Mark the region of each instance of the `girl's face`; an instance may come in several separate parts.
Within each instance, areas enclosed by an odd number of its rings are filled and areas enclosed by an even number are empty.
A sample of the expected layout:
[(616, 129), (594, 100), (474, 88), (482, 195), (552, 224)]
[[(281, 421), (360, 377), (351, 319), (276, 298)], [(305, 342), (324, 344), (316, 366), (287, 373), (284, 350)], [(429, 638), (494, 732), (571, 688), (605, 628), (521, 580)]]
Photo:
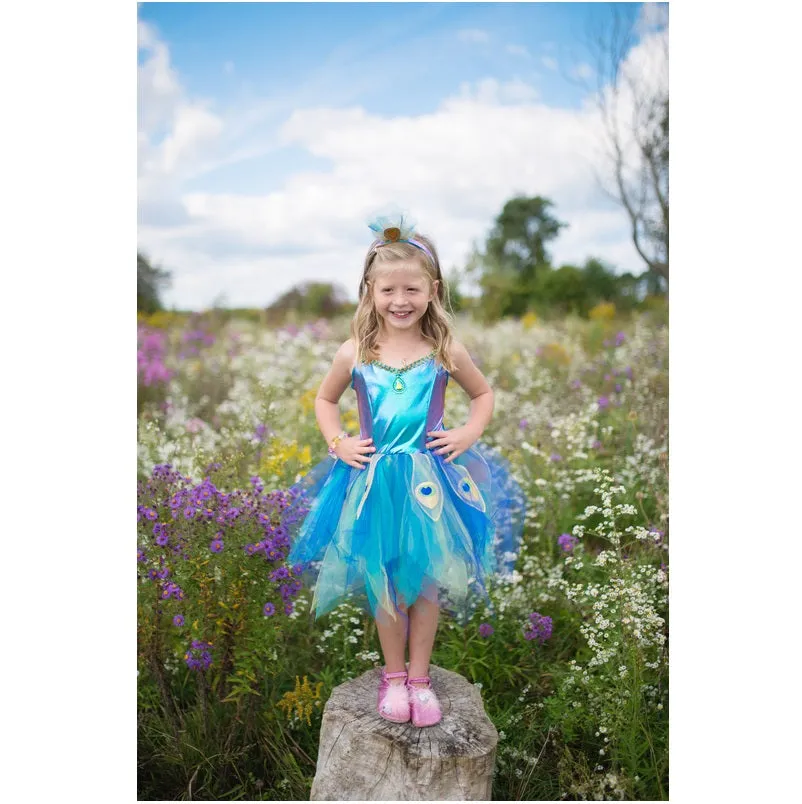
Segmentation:
[(373, 290), (373, 299), (376, 310), (385, 327), (387, 332), (399, 331), (409, 331), (418, 327), (418, 323), (425, 313), (437, 289), (438, 280), (434, 280), (434, 287), (430, 289), (428, 278), (417, 261), (394, 262), (392, 269), (386, 269), (380, 272), (374, 281)]

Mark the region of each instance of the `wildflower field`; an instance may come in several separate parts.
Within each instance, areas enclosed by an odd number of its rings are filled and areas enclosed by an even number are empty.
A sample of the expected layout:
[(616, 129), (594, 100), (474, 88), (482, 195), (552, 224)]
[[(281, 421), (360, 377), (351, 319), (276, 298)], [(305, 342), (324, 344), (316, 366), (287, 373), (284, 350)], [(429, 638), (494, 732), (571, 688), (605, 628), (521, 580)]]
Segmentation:
[[(300, 567), (287, 565), (287, 488), (328, 453), (314, 417), (314, 395), (338, 345), (348, 337), (348, 319), (269, 329), (254, 321), (210, 314), (195, 316), (158, 315), (138, 321), (138, 775), (140, 800), (309, 800), (323, 706), (334, 686), (383, 663), (372, 618), (348, 601), (315, 624), (310, 613), (311, 592), (299, 580)], [(480, 688), (488, 715), (500, 733), (492, 798), (510, 800), (658, 800), (668, 798), (668, 334), (665, 309), (658, 304), (623, 319), (609, 304), (595, 309), (588, 320), (539, 321), (533, 314), (487, 327), (458, 317), (456, 332), (495, 391), (495, 417), (480, 439), (507, 457), (528, 498), (524, 540), (514, 575), (491, 586), (496, 618), (480, 609), (466, 625), (442, 615), (431, 663), (457, 671)], [(470, 401), (453, 379), (447, 389), (445, 427), (460, 426), (467, 418)], [(353, 434), (359, 429), (354, 392), (349, 388), (341, 400), (342, 425)]]

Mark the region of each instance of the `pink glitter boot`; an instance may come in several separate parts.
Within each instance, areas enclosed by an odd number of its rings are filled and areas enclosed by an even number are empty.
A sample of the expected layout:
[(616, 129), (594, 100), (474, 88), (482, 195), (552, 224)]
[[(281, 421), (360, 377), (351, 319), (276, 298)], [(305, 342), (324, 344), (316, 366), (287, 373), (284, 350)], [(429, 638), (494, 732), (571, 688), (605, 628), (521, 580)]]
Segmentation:
[[(417, 727), (424, 727), (437, 724), (442, 718), (442, 713), (439, 701), (431, 687), (431, 680), (429, 676), (417, 678), (409, 678), (406, 683), (408, 692), (412, 724)], [(428, 688), (418, 688), (413, 686), (413, 682), (427, 683)]]
[(406, 683), (392, 684), (387, 679), (394, 678), (408, 677), (407, 671), (400, 671), (388, 673), (382, 667), (381, 672), (381, 678), (378, 691), (377, 710), (381, 717), (391, 722), (402, 723), (409, 721), (410, 717), (410, 709), (409, 698), (406, 687)]

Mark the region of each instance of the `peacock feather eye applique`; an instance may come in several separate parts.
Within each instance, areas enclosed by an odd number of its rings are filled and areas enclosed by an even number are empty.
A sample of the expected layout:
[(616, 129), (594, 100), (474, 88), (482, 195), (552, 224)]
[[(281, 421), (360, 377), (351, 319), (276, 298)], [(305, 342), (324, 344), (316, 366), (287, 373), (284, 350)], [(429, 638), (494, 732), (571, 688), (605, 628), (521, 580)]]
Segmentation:
[(412, 460), (412, 467), (411, 490), (412, 495), (434, 522), (439, 520), (443, 509), (444, 496), (441, 484), (433, 471), (429, 456), (422, 453), (410, 453)]
[(464, 500), (484, 513), (486, 509), (485, 502), (475, 482), (468, 471), (464, 466), (452, 462), (452, 467), (460, 476), (454, 484), (457, 491)]
[(430, 509), (434, 509), (440, 497), (440, 490), (431, 481), (425, 481), (416, 485), (414, 492), (416, 499), (425, 506)]

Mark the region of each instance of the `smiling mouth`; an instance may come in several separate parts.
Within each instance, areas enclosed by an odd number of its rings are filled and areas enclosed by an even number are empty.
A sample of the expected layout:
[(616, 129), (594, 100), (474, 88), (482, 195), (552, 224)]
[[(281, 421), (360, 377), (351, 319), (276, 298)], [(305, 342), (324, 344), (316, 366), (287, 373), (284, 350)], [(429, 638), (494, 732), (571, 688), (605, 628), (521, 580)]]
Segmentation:
[(411, 311), (408, 311), (404, 313), (403, 314), (395, 312), (392, 313), (395, 317), (400, 318), (404, 318), (408, 317), (411, 313)]

